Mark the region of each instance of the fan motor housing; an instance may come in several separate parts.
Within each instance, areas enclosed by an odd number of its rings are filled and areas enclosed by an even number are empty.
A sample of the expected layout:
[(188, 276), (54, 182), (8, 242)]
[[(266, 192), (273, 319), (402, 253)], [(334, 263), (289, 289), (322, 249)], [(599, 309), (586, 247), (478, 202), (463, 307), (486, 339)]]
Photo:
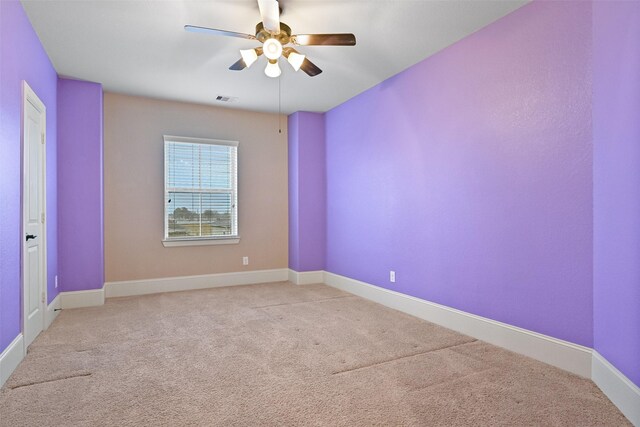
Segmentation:
[(283, 45), (288, 44), (291, 40), (291, 28), (283, 22), (280, 22), (280, 34), (274, 34), (265, 29), (262, 22), (259, 22), (256, 26), (256, 32), (255, 36), (257, 40), (263, 43), (269, 38), (273, 38), (279, 41)]

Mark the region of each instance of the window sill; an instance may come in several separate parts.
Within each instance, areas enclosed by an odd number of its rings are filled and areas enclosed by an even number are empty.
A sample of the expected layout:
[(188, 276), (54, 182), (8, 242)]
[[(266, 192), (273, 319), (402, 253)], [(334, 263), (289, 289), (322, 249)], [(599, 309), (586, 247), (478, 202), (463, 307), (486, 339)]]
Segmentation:
[(241, 238), (237, 237), (230, 237), (228, 238), (202, 239), (177, 239), (163, 240), (162, 243), (164, 247), (173, 247), (196, 246), (221, 245), (232, 244), (238, 244)]

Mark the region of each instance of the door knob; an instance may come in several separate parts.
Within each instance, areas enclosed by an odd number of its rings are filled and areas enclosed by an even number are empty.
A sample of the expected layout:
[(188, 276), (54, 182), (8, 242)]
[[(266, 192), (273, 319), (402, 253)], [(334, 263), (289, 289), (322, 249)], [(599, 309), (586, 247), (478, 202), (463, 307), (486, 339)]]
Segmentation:
[(31, 239), (35, 239), (37, 236), (38, 235), (28, 234), (26, 236), (26, 241), (29, 241)]

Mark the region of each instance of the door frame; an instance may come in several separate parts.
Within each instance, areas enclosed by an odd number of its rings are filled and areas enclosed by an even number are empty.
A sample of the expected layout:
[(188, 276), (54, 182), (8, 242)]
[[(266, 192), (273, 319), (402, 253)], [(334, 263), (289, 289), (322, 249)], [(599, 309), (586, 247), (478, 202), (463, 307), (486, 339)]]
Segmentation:
[[(25, 155), (25, 144), (27, 109), (28, 104), (33, 105), (42, 115), (41, 128), (42, 148), (40, 164), (41, 172), (41, 220), (40, 261), (40, 282), (41, 286), (40, 308), (42, 312), (42, 331), (46, 330), (47, 304), (47, 243), (46, 192), (47, 188), (46, 165), (46, 142), (47, 138), (46, 129), (46, 106), (24, 79), (22, 85), (23, 92), (22, 101), (21, 152), (22, 159), (21, 176), (22, 183), (21, 188), (21, 261), (22, 303), (22, 333), (25, 334), (27, 310), (25, 307), (26, 303), (26, 277), (25, 273), (26, 261), (26, 251), (27, 247), (25, 239), (26, 228), (25, 188), (27, 184), (26, 173), (28, 160)], [(24, 354), (26, 354), (27, 346), (25, 338), (24, 343)]]

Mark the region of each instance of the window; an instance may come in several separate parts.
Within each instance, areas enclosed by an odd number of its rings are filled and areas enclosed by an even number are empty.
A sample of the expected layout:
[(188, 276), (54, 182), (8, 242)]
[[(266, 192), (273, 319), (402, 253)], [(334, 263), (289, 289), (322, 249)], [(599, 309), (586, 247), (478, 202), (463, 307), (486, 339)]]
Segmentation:
[(176, 246), (204, 244), (235, 243), (239, 241), (237, 218), (237, 142), (184, 137), (164, 136), (165, 170), (165, 234), (163, 242), (165, 246)]

